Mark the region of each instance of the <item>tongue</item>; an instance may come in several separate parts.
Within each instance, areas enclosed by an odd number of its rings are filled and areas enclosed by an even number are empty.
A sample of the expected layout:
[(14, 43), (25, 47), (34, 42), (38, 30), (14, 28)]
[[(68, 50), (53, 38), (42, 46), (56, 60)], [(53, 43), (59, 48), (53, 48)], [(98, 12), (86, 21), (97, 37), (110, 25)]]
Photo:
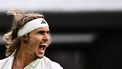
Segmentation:
[(44, 49), (45, 48), (41, 47), (38, 49), (39, 53), (44, 53)]

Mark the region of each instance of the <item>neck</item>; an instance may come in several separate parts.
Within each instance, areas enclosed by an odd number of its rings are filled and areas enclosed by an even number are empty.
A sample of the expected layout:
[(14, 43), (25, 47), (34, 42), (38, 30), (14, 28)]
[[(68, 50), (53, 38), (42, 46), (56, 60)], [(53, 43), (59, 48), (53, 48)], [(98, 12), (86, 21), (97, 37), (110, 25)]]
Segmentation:
[(19, 50), (18, 50), (14, 59), (13, 65), (13, 69), (19, 68), (20, 69), (25, 69), (23, 68), (32, 62), (36, 59), (33, 54), (34, 53), (29, 52), (31, 51), (25, 50), (26, 48), (25, 47), (27, 46), (20, 46)]

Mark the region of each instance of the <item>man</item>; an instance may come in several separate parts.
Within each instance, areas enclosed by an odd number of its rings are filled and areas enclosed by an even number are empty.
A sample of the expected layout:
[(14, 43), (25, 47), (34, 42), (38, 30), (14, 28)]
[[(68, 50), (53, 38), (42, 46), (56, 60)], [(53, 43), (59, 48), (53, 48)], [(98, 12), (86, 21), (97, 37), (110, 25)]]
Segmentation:
[(18, 9), (13, 9), (9, 11), (8, 14), (13, 16), (13, 21), (12, 30), (11, 28), (10, 32), (6, 33), (3, 38), (6, 43), (7, 48), (6, 53), (6, 54), (8, 57), (2, 60), (0, 60), (0, 69), (64, 69), (57, 63), (52, 61), (48, 58), (45, 56), (44, 56), (46, 48), (48, 47), (51, 42), (50, 32), (48, 23), (45, 20), (43, 15), (42, 14), (32, 13), (25, 12)]

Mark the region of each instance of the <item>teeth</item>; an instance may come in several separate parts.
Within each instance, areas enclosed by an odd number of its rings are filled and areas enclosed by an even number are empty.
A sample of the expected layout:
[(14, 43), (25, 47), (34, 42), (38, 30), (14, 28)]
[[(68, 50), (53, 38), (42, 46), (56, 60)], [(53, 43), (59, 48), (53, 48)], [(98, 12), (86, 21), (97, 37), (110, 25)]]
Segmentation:
[(40, 46), (47, 46), (47, 44), (40, 44)]
[(47, 47), (49, 45), (45, 44), (40, 44), (39, 48), (43, 47)]
[(47, 46), (47, 44), (40, 44), (43, 45)]

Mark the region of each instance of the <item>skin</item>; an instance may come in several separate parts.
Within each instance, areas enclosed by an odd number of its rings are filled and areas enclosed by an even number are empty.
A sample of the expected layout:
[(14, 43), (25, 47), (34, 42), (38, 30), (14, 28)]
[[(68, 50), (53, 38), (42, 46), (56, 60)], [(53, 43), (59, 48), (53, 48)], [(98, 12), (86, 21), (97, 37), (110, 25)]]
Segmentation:
[[(49, 40), (50, 40), (49, 28), (48, 27), (42, 27), (42, 28), (39, 28), (31, 32), (29, 37), (30, 37), (30, 40), (29, 43), (30, 45), (35, 44), (32, 47), (34, 47), (33, 49), (37, 49), (35, 50), (36, 52), (35, 52), (35, 55), (36, 57), (41, 58), (44, 56), (45, 53), (46, 47), (48, 47), (49, 44)], [(43, 48), (42, 46), (44, 46)], [(29, 47), (30, 48), (30, 47)], [(39, 48), (40, 47), (40, 48)], [(31, 49), (32, 50), (32, 49)], [(33, 51), (34, 51), (34, 50)]]
[(43, 27), (41, 27), (37, 29), (32, 31), (29, 33), (29, 37), (27, 38), (22, 38), (21, 41), (25, 40), (29, 40), (28, 41), (27, 43), (23, 42), (22, 42), (18, 52), (17, 53), (13, 63), (13, 68), (11, 69), (24, 69), (25, 65), (26, 66), (38, 58), (42, 58), (44, 56), (46, 49), (49, 45), (50, 44), (50, 40), (49, 27), (45, 26)]

